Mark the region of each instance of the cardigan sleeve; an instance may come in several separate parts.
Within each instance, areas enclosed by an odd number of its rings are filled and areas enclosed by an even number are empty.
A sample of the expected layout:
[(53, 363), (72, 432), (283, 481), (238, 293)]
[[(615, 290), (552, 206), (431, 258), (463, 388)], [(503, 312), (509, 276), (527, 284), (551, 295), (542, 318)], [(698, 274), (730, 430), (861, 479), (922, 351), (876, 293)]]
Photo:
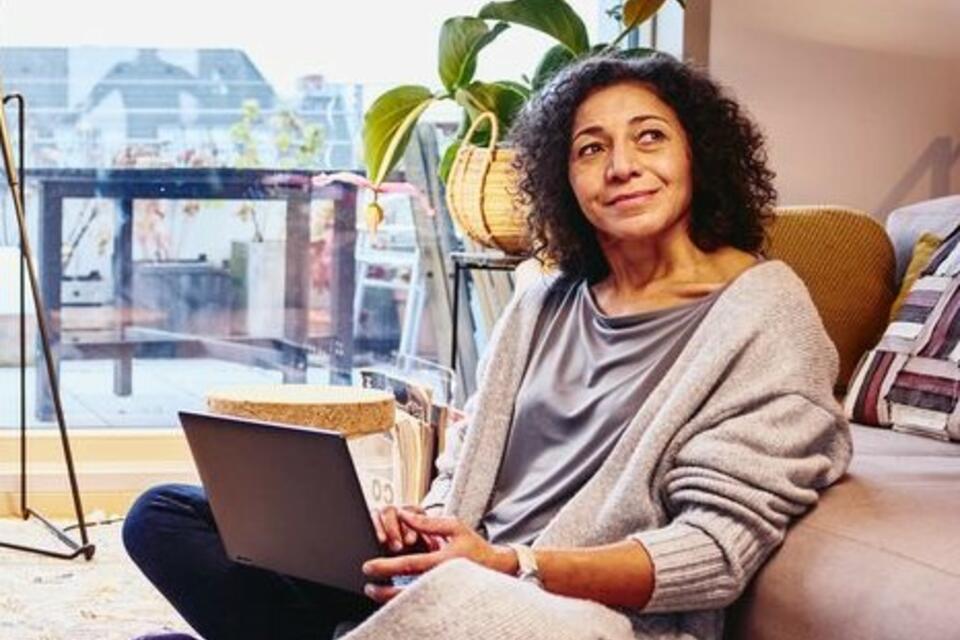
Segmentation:
[(638, 532), (630, 536), (646, 548), (654, 568), (654, 590), (645, 612), (667, 612), (721, 608), (730, 605), (741, 593), (755, 572), (783, 539), (789, 523), (815, 505), (819, 492), (844, 474), (851, 452), (848, 426), (841, 416), (797, 393), (768, 396), (766, 400), (697, 433), (681, 446), (663, 481), (663, 500), (673, 520), (661, 528)]

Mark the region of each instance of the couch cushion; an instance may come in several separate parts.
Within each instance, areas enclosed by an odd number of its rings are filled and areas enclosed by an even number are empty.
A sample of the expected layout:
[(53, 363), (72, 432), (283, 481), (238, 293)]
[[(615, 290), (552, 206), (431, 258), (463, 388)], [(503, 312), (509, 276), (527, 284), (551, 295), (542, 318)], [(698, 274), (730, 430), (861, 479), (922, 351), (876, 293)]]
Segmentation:
[(960, 363), (958, 359), (960, 340), (960, 227), (938, 248), (911, 289), (904, 304), (876, 347), (865, 355), (853, 377), (845, 403), (846, 414), (852, 420), (878, 426), (886, 426), (938, 437), (960, 440)]
[(913, 248), (920, 236), (928, 231), (944, 239), (960, 222), (960, 194), (925, 201), (906, 206), (891, 212), (886, 221), (886, 230), (894, 247), (896, 259), (896, 272), (898, 281), (902, 278), (911, 257)]
[(739, 605), (730, 613), (728, 637), (755, 640), (788, 640), (838, 638), (849, 640), (939, 640), (960, 635), (960, 608), (956, 605), (960, 584), (960, 446), (854, 425), (854, 458), (847, 477), (826, 492), (815, 509), (792, 528), (783, 545), (759, 573)]
[(900, 310), (905, 302), (910, 290), (921, 275), (922, 271), (930, 261), (936, 250), (942, 244), (943, 238), (932, 233), (923, 233), (919, 238), (913, 248), (913, 252), (905, 272), (901, 280), (897, 296), (891, 306), (888, 321), (894, 321)]
[(825, 329), (837, 348), (840, 360), (840, 367), (837, 384), (839, 392), (844, 389), (861, 355), (875, 344), (885, 327), (889, 309), (895, 295), (893, 250), (885, 231), (879, 223), (863, 213), (837, 207), (786, 207), (777, 209), (775, 218), (769, 229), (768, 256), (785, 261), (805, 283), (824, 323)]

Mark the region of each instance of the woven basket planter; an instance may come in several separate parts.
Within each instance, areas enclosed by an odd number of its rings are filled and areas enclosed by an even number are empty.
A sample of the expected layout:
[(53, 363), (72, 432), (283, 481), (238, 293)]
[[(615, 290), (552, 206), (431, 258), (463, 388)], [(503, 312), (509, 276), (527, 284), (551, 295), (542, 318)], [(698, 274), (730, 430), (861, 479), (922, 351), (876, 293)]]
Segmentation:
[[(512, 255), (528, 253), (530, 245), (525, 223), (527, 209), (514, 201), (516, 173), (512, 166), (515, 152), (509, 148), (497, 147), (498, 127), (496, 117), (487, 111), (476, 118), (468, 131), (452, 165), (447, 184), (446, 195), (447, 206), (457, 224), (468, 236), (486, 247), (495, 248)], [(480, 147), (469, 143), (480, 124), (488, 119), (491, 125), (490, 144), (486, 147)]]

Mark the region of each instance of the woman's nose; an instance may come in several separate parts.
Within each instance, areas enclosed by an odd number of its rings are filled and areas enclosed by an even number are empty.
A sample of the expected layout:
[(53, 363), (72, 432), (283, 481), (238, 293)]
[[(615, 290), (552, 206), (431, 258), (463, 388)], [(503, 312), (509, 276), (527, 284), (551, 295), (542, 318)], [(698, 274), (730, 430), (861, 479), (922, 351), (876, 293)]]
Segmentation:
[(612, 149), (608, 157), (608, 161), (606, 169), (607, 179), (613, 181), (623, 181), (640, 174), (642, 171), (637, 155), (628, 147), (624, 145), (615, 145)]

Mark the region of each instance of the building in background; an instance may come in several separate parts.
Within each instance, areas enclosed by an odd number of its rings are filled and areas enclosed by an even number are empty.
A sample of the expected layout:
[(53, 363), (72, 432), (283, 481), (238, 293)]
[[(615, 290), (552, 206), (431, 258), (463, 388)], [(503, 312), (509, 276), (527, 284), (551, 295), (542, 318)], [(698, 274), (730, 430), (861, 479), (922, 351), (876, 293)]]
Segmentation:
[(271, 119), (281, 112), (292, 113), (303, 122), (321, 127), (325, 144), (314, 168), (351, 169), (359, 167), (358, 137), (362, 118), (362, 86), (325, 83), (321, 74), (307, 76), (299, 82), (297, 96), (279, 96), (245, 52), (234, 49), (167, 49), (100, 47), (0, 47), (0, 68), (7, 93), (20, 92), (27, 98), (29, 167), (107, 167), (125, 163), (122, 159), (134, 152), (162, 165), (179, 165), (201, 158), (206, 165), (232, 166), (236, 158), (235, 142), (230, 129), (242, 119), (245, 105), (257, 104), (264, 124), (256, 131), (262, 144), (261, 163), (267, 167), (274, 161)]

